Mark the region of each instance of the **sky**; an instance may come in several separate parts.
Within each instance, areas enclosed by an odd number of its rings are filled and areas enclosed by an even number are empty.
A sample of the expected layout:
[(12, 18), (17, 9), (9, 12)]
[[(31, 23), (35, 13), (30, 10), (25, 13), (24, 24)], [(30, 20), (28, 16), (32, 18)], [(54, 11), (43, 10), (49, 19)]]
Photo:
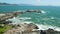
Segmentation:
[(0, 0), (0, 2), (4, 3), (3, 2), (14, 4), (27, 4), (38, 5), (38, 6), (42, 5), (45, 6), (43, 5), (52, 6), (60, 6), (60, 0)]

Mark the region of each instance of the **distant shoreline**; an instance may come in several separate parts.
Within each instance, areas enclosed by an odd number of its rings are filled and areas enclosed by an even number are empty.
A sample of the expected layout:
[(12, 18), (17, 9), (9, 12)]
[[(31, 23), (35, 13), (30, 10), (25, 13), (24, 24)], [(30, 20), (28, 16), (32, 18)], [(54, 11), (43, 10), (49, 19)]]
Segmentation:
[(0, 6), (7, 6), (16, 5), (18, 4), (14, 4), (4, 3), (0, 3)]
[(17, 5), (0, 5), (1, 6), (19, 6)]

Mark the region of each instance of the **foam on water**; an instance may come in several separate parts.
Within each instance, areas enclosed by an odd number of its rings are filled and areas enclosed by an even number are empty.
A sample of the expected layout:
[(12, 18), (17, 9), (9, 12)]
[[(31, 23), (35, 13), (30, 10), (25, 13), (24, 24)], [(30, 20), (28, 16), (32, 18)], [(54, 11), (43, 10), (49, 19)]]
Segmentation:
[(30, 17), (22, 17), (18, 18), (21, 20), (32, 19)]
[(26, 24), (34, 23), (31, 21), (25, 21), (21, 23), (28, 23)]
[[(14, 23), (11, 24), (17, 24), (21, 23), (19, 24), (25, 23), (29, 24), (30, 23), (34, 23), (35, 25), (35, 23), (31, 21), (24, 21), (23, 19), (27, 20), (25, 19), (32, 19), (27, 17), (23, 18), (25, 17), (21, 18), (23, 20), (18, 20), (20, 19), (15, 17), (12, 19), (8, 19)], [(36, 24), (39, 28), (38, 30), (46, 30), (50, 28), (56, 30), (56, 31), (60, 31), (60, 28), (59, 28), (55, 26), (48, 25), (46, 24), (47, 25), (40, 24)]]
[(8, 21), (12, 21), (13, 24), (22, 23), (33, 23), (30, 21), (25, 21), (23, 20), (32, 19), (29, 17), (25, 17), (17, 18), (19, 17), (14, 17), (14, 18), (6, 20), (6, 21), (10, 20)]
[(40, 28), (37, 30), (46, 30), (50, 28), (55, 30), (56, 31), (60, 31), (60, 28), (59, 28), (55, 26), (47, 25), (39, 24), (35, 24)]
[(42, 13), (47, 13), (45, 11), (41, 10)]
[[(52, 24), (55, 25), (53, 24), (54, 21), (58, 20), (53, 17), (44, 17), (44, 18), (43, 17), (40, 17), (40, 14), (37, 14), (38, 16), (36, 16), (36, 14), (34, 14), (35, 16), (32, 18), (32, 16), (29, 15), (30, 17), (27, 17), (25, 15), (23, 17), (14, 17), (15, 18), (9, 19), (9, 21), (12, 21), (13, 22), (13, 24), (19, 24), (19, 23), (22, 24), (22, 23), (28, 23), (29, 24), (29, 23), (33, 23), (36, 24), (40, 28), (38, 30), (46, 30), (50, 28), (56, 30), (56, 31), (60, 31), (60, 28), (56, 26), (53, 26), (51, 25), (51, 22)], [(39, 25), (38, 22), (40, 22), (40, 20), (43, 20), (45, 25), (44, 26), (42, 22)], [(34, 18), (35, 21), (38, 21), (36, 23), (32, 20), (32, 21), (29, 21), (29, 20)], [(41, 12), (45, 13), (44, 11)], [(27, 22), (26, 20), (28, 20)], [(48, 22), (49, 20), (50, 22)], [(48, 25), (50, 23), (50, 25)], [(42, 19), (39, 19), (42, 18)], [(37, 17), (39, 17), (37, 18)], [(45, 21), (47, 21), (45, 22)], [(47, 23), (48, 22), (48, 24)], [(31, 14), (32, 15), (32, 14)], [(53, 21), (52, 20), (53, 20)], [(36, 24), (37, 23), (37, 24)]]

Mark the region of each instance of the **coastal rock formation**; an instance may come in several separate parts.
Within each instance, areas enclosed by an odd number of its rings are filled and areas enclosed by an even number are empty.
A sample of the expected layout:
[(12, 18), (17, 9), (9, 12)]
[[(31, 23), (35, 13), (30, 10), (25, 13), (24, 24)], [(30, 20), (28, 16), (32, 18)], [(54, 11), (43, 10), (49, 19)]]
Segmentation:
[[(14, 12), (10, 13), (0, 14), (0, 21), (1, 23), (0, 24), (5, 22), (6, 23), (5, 21), (12, 18), (17, 16), (17, 15), (26, 13), (27, 12), (33, 12), (40, 13), (44, 13), (40, 10), (28, 10), (24, 11)], [(9, 22), (8, 20), (7, 22)]]
[(8, 13), (0, 14), (0, 24), (9, 23), (11, 23), (11, 21), (5, 21), (7, 20), (17, 16), (18, 15), (24, 13), (22, 12), (14, 12), (12, 13)]
[(25, 12), (31, 12), (42, 13), (47, 13), (42, 10), (28, 10)]
[(23, 32), (30, 32), (34, 29), (38, 29), (38, 25), (37, 27), (36, 25), (31, 23), (29, 24), (23, 23), (25, 24), (19, 24), (11, 25), (14, 27), (10, 30), (9, 30), (3, 34), (15, 34), (20, 33), (21, 34)]
[[(5, 32), (4, 34), (60, 34), (60, 31), (55, 31), (55, 30), (50, 28), (46, 30), (38, 30), (38, 26), (32, 23), (29, 24), (25, 23), (23, 24), (12, 24), (14, 25), (11, 24), (9, 25), (12, 25), (13, 28)], [(35, 31), (31, 31), (34, 29), (37, 29)]]
[(48, 30), (40, 30), (40, 34), (60, 34), (60, 31), (56, 31), (53, 29), (49, 28)]
[(50, 29), (46, 30), (46, 34), (60, 34), (60, 31), (56, 31), (53, 29), (48, 28)]

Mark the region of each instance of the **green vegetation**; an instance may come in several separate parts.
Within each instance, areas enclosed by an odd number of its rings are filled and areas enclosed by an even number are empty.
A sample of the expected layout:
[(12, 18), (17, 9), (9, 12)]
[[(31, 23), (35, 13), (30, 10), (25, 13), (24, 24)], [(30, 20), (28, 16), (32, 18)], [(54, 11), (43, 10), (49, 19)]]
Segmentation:
[(4, 25), (6, 26), (0, 27), (0, 34), (2, 34), (8, 30), (12, 28), (12, 26), (8, 25)]

